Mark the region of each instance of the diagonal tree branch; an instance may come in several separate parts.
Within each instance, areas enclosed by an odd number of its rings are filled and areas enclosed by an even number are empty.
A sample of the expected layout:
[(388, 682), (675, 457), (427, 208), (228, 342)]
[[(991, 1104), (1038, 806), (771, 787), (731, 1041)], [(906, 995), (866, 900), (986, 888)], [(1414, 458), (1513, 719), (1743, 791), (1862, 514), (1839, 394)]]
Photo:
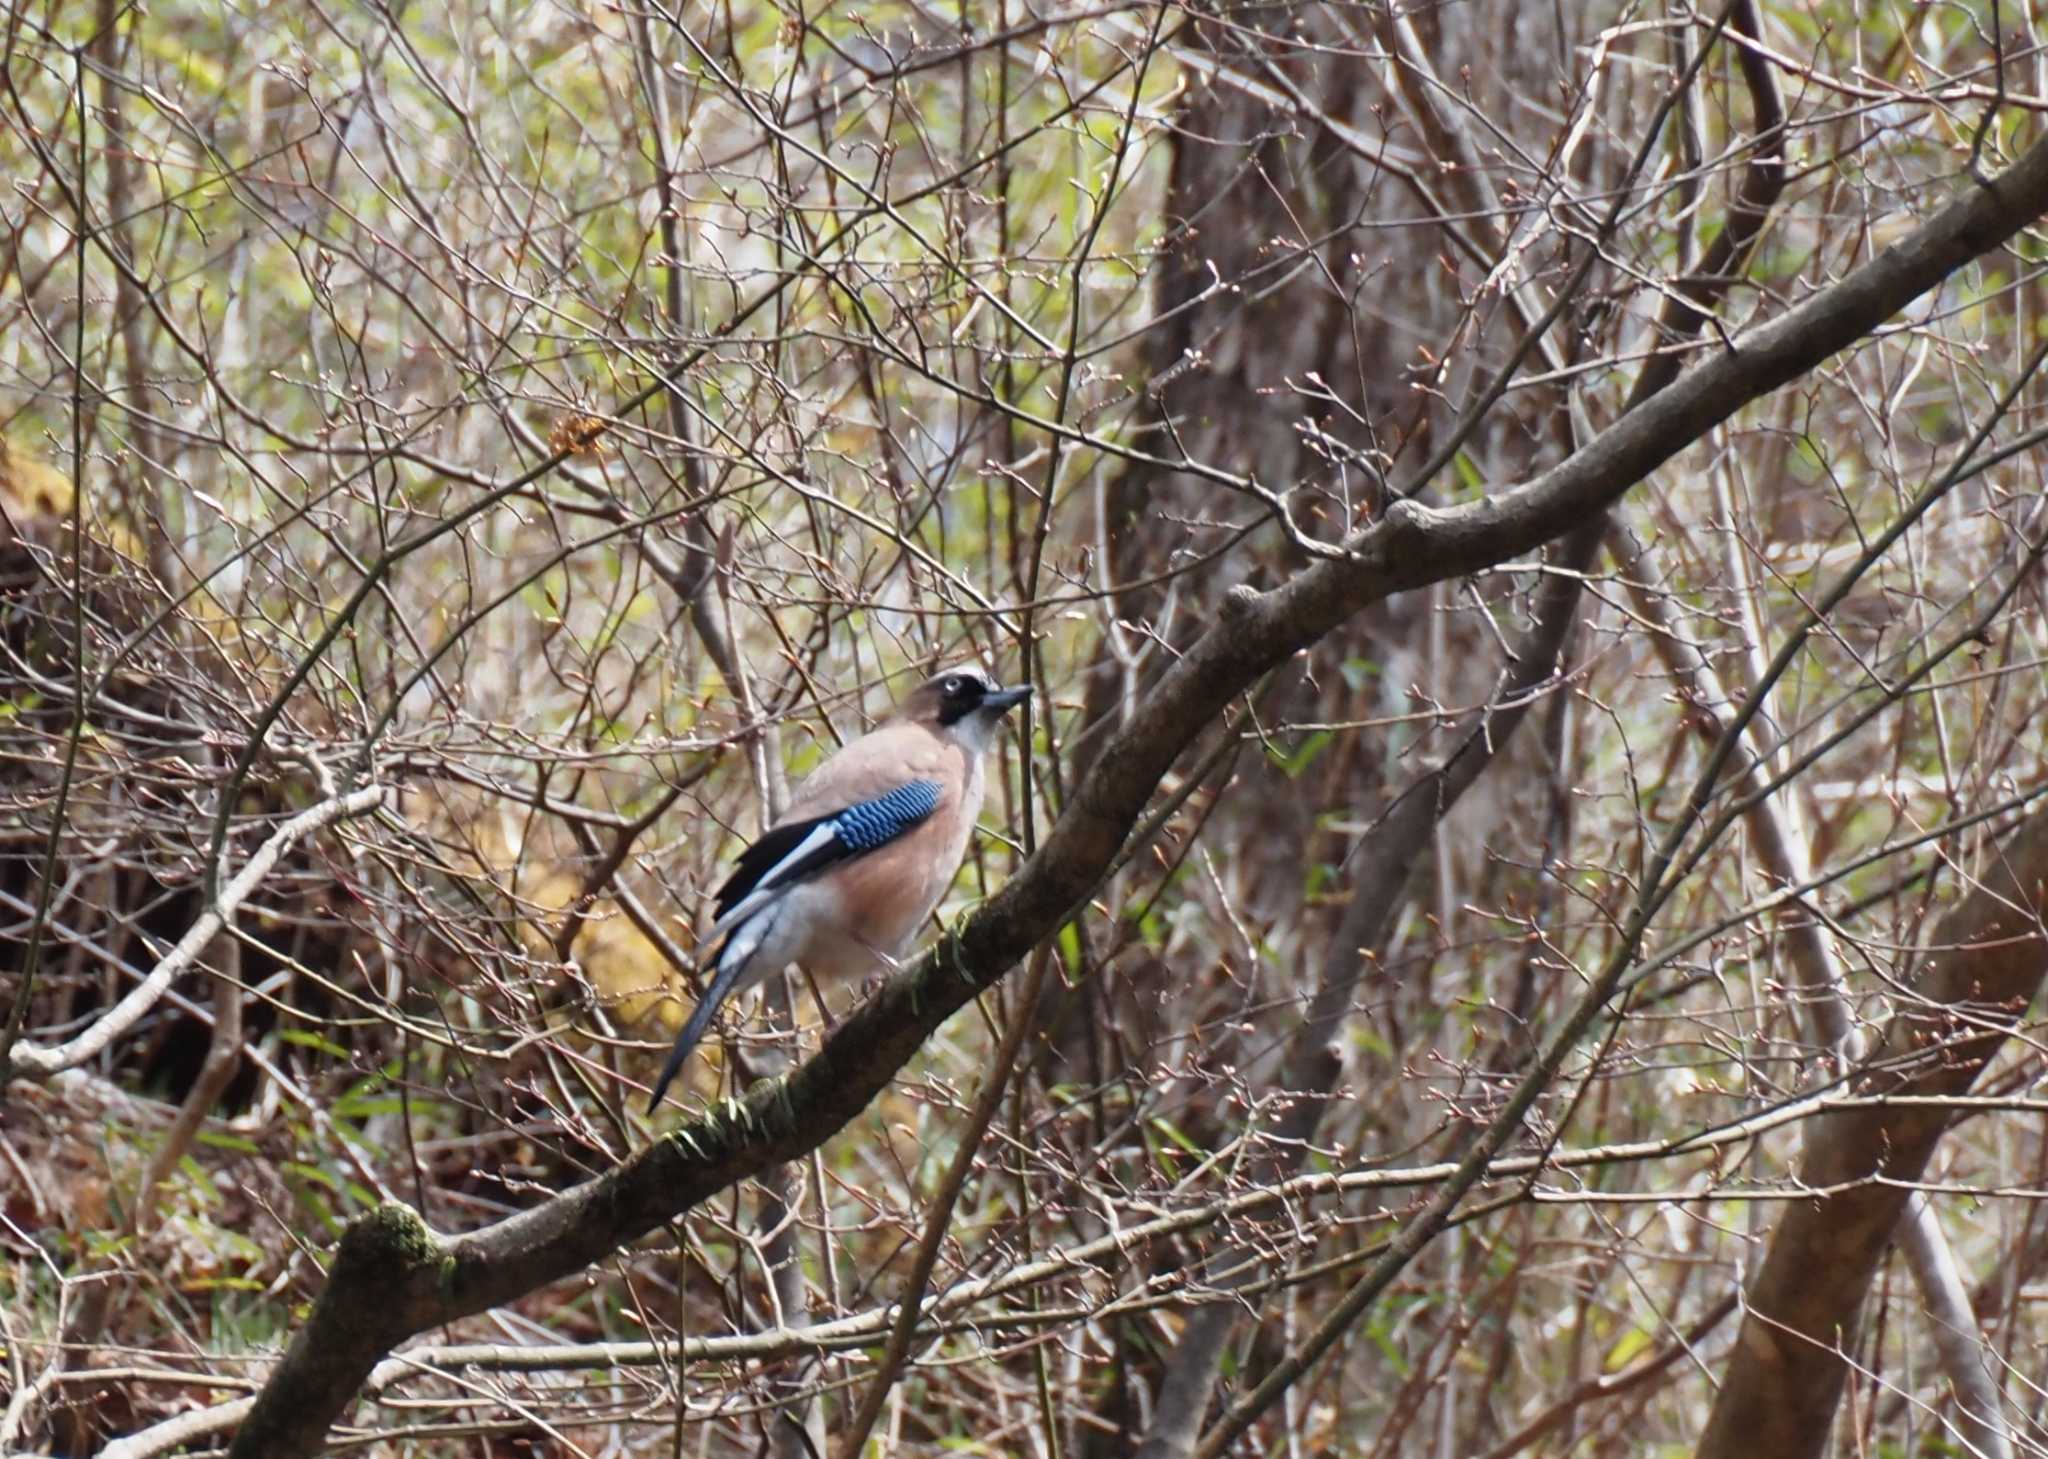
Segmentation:
[(1442, 510), (1401, 502), (1331, 557), (1267, 593), (1241, 587), (1227, 597), (1218, 623), (1171, 669), (1103, 751), (1042, 846), (999, 893), (851, 1017), (802, 1067), (655, 1144), (606, 1175), (502, 1222), (452, 1239), (434, 1234), (408, 1209), (388, 1205), (358, 1221), (341, 1239), (326, 1290), (259, 1397), (231, 1452), (237, 1459), (312, 1454), (376, 1362), (411, 1334), (491, 1307), (574, 1272), (682, 1213), (725, 1186), (817, 1147), (861, 1111), (937, 1027), (1079, 910), (1115, 859), (1159, 782), (1196, 735), (1258, 677), (1368, 605), (1392, 594), (1492, 566), (1576, 528), (1735, 411), (1813, 368), (2048, 211), (2048, 142), (2042, 142), (1989, 185), (1971, 188), (1890, 249), (1673, 383), (1555, 468), (1500, 494)]
[[(1471, 787), (1498, 761), (1547, 684), (1553, 682), (1582, 598), (1585, 571), (1613, 524), (1605, 514), (1582, 524), (1565, 539), (1537, 595), (1532, 616), (1491, 704), (1460, 725), (1457, 748), (1400, 796), (1355, 853), (1354, 889), (1324, 956), (1315, 995), (1287, 1043), (1276, 1082), (1294, 1096), (1269, 1145), (1272, 1176), (1290, 1175), (1304, 1160), (1343, 1068), (1334, 1043), (1368, 965), (1367, 951), (1382, 946), (1437, 829)], [(1759, 134), (1722, 229), (1692, 271), (1669, 288), (1654, 326), (1656, 349), (1636, 377), (1623, 410), (1632, 411), (1678, 378), (1681, 347), (1697, 337), (1713, 305), (1725, 294), (1785, 185), (1782, 145), (1785, 113), (1773, 71), (1753, 52), (1738, 52)], [(1137, 1459), (1181, 1459), (1193, 1449), (1209, 1405), (1216, 1370), (1238, 1314), (1225, 1303), (1192, 1314), (1161, 1385), (1155, 1420)], [(1463, 188), (1458, 207), (1482, 219), (1502, 212), (1473, 144), (1457, 118), (1434, 105), (1442, 86), (1408, 18), (1389, 15), (1382, 25), (1395, 88), (1440, 156), (1457, 159), (1448, 181)], [(1541, 324), (1542, 312), (1523, 287), (1508, 290), (1508, 300), (1552, 371), (1562, 373), (1566, 362)], [(1741, 35), (1758, 32), (1754, 5), (1740, 0), (1729, 7), (1727, 23)], [(1214, 1259), (1218, 1270), (1254, 1271), (1242, 1247), (1228, 1247)], [(1450, 212), (1417, 177), (1409, 182), (1453, 234)], [(1512, 237), (1491, 240), (1498, 258), (1507, 258)]]
[(129, 1030), (159, 1002), (172, 983), (200, 958), (223, 928), (230, 925), (244, 904), (297, 842), (341, 820), (370, 814), (384, 804), (387, 792), (382, 784), (373, 784), (322, 801), (283, 822), (251, 856), (242, 869), (224, 883), (214, 901), (140, 983), (76, 1037), (52, 1048), (22, 1041), (10, 1050), (11, 1066), (0, 1063), (0, 1079), (14, 1074), (44, 1078), (90, 1061)]
[[(2011, 1447), (2001, 1419), (1998, 1389), (1985, 1362), (1986, 1349), (1963, 1282), (1933, 1206), (1920, 1197), (1909, 1204), (1898, 1234), (1911, 1272), (1934, 1320), (1932, 1327), (1938, 1355), (1960, 1402), (1966, 1436), (1983, 1459), (2010, 1459)], [(1692, 709), (1688, 721), (1711, 747), (1733, 726), (1732, 701), (1709, 659), (1686, 641), (1672, 621), (1668, 602), (1649, 586), (1645, 550), (1617, 529), (1608, 538), (1635, 610), (1650, 631), (1655, 650)], [(1862, 1052), (1843, 986), (1844, 980), (1823, 919), (1806, 906), (1794, 903), (1781, 918), (1788, 960), (1803, 990), (1799, 1004), (1813, 1027), (1817, 1043), (1845, 1065), (1857, 1062)], [(1774, 883), (1787, 888), (1807, 884), (1813, 872), (1805, 837), (1774, 796), (1760, 792), (1771, 768), (1768, 757), (1752, 759), (1730, 782), (1732, 797), (1749, 803), (1742, 819), (1754, 854)]]

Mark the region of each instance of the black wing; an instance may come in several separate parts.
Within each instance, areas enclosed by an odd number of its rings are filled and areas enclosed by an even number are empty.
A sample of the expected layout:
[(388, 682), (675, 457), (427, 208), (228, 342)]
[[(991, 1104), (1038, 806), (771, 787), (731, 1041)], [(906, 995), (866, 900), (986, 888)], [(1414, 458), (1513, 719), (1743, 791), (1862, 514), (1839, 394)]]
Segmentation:
[(857, 854), (834, 836), (785, 869), (782, 865), (816, 830), (836, 820), (837, 813), (773, 828), (744, 850), (736, 860), (734, 870), (718, 890), (714, 917), (721, 919), (774, 873), (777, 882), (797, 879)]

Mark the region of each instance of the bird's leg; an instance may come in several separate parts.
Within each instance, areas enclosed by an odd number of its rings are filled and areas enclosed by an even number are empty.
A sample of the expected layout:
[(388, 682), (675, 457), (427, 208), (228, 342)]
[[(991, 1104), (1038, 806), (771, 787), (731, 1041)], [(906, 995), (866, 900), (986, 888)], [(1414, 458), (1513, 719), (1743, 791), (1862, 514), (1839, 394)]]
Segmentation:
[(838, 1021), (818, 979), (807, 966), (798, 965), (805, 985), (809, 992), (820, 1019), (820, 1043), (835, 1030)]
[(797, 1062), (788, 1049), (788, 1040), (795, 1036), (798, 1022), (795, 1005), (794, 986), (787, 980), (793, 966), (764, 979), (760, 989), (760, 1010), (767, 1018), (769, 1030), (750, 1053), (742, 1071), (748, 1084), (782, 1076)]
[(861, 939), (862, 949), (875, 959), (879, 966), (871, 970), (863, 980), (861, 994), (863, 1001), (876, 995), (891, 974), (902, 971), (904, 964), (895, 957)]

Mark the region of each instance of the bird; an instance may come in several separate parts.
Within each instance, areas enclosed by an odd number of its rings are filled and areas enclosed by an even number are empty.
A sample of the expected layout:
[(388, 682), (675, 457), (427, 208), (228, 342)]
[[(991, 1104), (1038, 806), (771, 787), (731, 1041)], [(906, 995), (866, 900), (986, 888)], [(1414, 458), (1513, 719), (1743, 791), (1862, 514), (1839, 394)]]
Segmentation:
[(708, 987), (681, 1031), (649, 1098), (649, 1114), (655, 1110), (717, 1011), (730, 996), (795, 962), (821, 977), (854, 979), (895, 963), (951, 886), (978, 818), (985, 794), (985, 754), (1004, 715), (1031, 696), (1030, 687), (1005, 688), (976, 666), (946, 668), (918, 686), (884, 723), (840, 749), (798, 786), (784, 815), (741, 853), (716, 897), (714, 921), (698, 945), (714, 950)]

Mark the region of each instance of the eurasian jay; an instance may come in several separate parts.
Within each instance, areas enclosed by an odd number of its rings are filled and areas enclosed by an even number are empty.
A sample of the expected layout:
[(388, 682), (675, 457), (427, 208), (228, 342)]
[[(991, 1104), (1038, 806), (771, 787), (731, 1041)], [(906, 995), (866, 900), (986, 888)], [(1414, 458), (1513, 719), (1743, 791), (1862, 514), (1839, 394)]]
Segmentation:
[(1030, 688), (1002, 688), (976, 667), (942, 671), (916, 689), (887, 721), (837, 752), (798, 787), (784, 816), (738, 857), (735, 869), (716, 895), (716, 919), (699, 945), (718, 946), (708, 986), (675, 1043), (650, 1099), (651, 1114), (724, 1000), (794, 962), (823, 978), (859, 978), (881, 966), (893, 966), (952, 884), (980, 812), (985, 792), (984, 755), (1002, 715), (1028, 697)]

